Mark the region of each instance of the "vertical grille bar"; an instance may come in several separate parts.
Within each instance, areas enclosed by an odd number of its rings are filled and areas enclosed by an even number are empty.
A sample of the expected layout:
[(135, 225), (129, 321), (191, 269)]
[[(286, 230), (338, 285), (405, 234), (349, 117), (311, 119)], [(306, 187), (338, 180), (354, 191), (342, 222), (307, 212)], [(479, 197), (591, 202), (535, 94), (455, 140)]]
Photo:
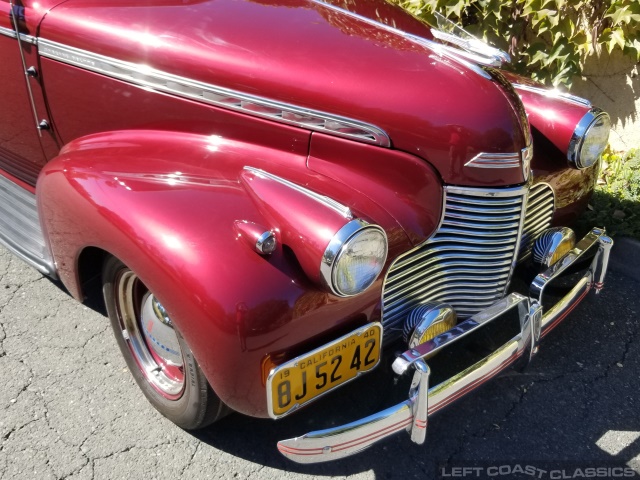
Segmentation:
[(393, 263), (386, 276), (383, 291), (383, 324), (387, 341), (396, 338), (401, 334), (404, 320), (409, 312), (418, 305), (431, 301), (445, 302), (452, 305), (461, 319), (467, 318), (494, 303), (504, 295), (509, 283), (519, 246), (519, 241), (524, 223), (522, 214), (528, 190), (527, 186), (500, 189), (465, 188), (445, 186), (445, 204), (441, 224), (435, 235), (421, 245), (401, 256)]

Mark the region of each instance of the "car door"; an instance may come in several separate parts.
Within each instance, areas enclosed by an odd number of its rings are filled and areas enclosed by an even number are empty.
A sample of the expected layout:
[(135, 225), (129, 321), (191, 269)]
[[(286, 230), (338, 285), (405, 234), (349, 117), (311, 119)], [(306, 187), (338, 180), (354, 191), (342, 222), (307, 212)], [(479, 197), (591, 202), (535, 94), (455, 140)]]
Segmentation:
[[(41, 3), (17, 0), (0, 0), (0, 169), (11, 176), (34, 187), (39, 172), (47, 159), (55, 154), (57, 146), (47, 114), (37, 62), (36, 34), (37, 26), (46, 12)], [(19, 29), (20, 39), (15, 29)], [(31, 75), (25, 74), (28, 68)]]

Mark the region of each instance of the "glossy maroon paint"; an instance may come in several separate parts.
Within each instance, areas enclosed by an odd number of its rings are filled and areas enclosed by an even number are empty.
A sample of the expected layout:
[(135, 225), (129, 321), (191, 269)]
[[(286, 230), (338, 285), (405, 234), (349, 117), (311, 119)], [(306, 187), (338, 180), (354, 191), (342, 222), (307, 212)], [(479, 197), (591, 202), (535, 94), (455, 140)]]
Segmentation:
[(442, 181), (432, 167), (420, 159), (402, 152), (390, 151), (321, 134), (313, 133), (308, 163), (310, 169), (346, 184), (384, 207), (408, 235), (414, 245), (424, 242), (436, 229), (441, 219), (443, 194)]
[(16, 40), (0, 36), (0, 86), (0, 100), (2, 107), (2, 115), (0, 115), (0, 167), (18, 178), (35, 183), (39, 170), (38, 164), (44, 164), (44, 155), (40, 146), (34, 117), (30, 107), (30, 102), (25, 82), (25, 75)]
[[(426, 159), (436, 167), (446, 182), (465, 185), (501, 185), (523, 182), (521, 169), (475, 169), (462, 166), (479, 152), (519, 152), (525, 145), (524, 135), (517, 115), (498, 85), (453, 61), (439, 57), (427, 48), (381, 28), (330, 9), (319, 2), (295, 0), (272, 3), (244, 0), (189, 1), (176, 5), (148, 3), (100, 2), (72, 0), (50, 11), (41, 27), (41, 37), (122, 60), (147, 65), (163, 71), (301, 106), (329, 112), (375, 124), (389, 133), (396, 148)], [(406, 15), (394, 10), (399, 22), (406, 21)]]
[[(576, 126), (585, 114), (589, 111), (590, 107), (558, 97), (552, 97), (525, 90), (517, 90), (526, 108), (531, 126), (539, 132), (565, 154), (565, 159), (571, 138)], [(517, 75), (505, 73), (506, 77), (512, 82), (541, 87), (528, 79)]]
[[(42, 20), (52, 8), (66, 1), (67, 0), (13, 0), (16, 6), (24, 8), (24, 18), (19, 23), (21, 33), (33, 36), (38, 36), (38, 32), (39, 26)], [(11, 24), (9, 17), (3, 14), (0, 20), (0, 26), (14, 29), (8, 26)], [(0, 8), (9, 10), (9, 2), (6, 0), (0, 3)]]
[[(26, 83), (30, 82), (38, 120), (49, 120), (47, 108), (39, 78), (26, 77), (17, 39), (0, 36), (0, 84), (3, 88), (0, 92), (0, 104), (4, 113), (0, 117), (0, 167), (19, 180), (31, 186), (35, 185), (38, 173), (48, 158), (55, 156), (60, 149), (52, 132), (45, 132), (39, 137)], [(20, 33), (27, 35), (36, 35), (38, 24), (54, 2), (36, 2), (26, 1), (23, 8), (16, 11)], [(36, 46), (24, 40), (21, 45), (27, 68), (39, 66)], [(0, 2), (0, 27), (15, 30), (10, 14), (9, 2)]]
[[(363, 295), (350, 299), (339, 299), (308, 279), (288, 248), (280, 248), (269, 257), (259, 255), (237, 236), (234, 223), (241, 220), (262, 224), (275, 230), (281, 240), (294, 221), (290, 218), (267, 218), (256, 203), (278, 196), (267, 192), (278, 185), (263, 186), (260, 196), (254, 196), (244, 185), (241, 159), (252, 159), (252, 166), (295, 178), (293, 170), (277, 166), (284, 152), (229, 140), (217, 140), (213, 145), (210, 138), (188, 134), (134, 131), (97, 135), (68, 145), (57, 159), (46, 166), (37, 185), (39, 204), (61, 279), (75, 294), (79, 294), (75, 265), (81, 249), (91, 246), (103, 249), (118, 257), (134, 270), (163, 303), (189, 343), (217, 394), (239, 411), (252, 415), (266, 416), (265, 392), (261, 386), (260, 362), (267, 353), (290, 350), (329, 331), (373, 319), (379, 306), (381, 278)], [(335, 181), (315, 175), (314, 189), (336, 194)], [(321, 215), (322, 204), (309, 205), (303, 210), (320, 225), (332, 219)], [(397, 251), (408, 248), (407, 237), (394, 236), (392, 248)], [(292, 165), (305, 158), (290, 153)], [(381, 224), (389, 224), (389, 219), (382, 212)]]
[[(570, 140), (577, 124), (591, 108), (559, 97), (552, 97), (524, 90), (517, 90), (526, 109), (534, 137), (534, 157), (531, 164), (533, 176), (536, 182), (545, 182), (552, 186), (556, 195), (556, 210), (554, 218), (554, 225), (570, 225), (587, 206), (597, 179), (599, 162), (592, 167), (580, 170), (571, 167), (568, 162), (567, 155)], [(505, 71), (504, 75), (510, 82), (542, 88), (542, 86), (528, 79)]]
[[(267, 415), (261, 367), (264, 355), (303, 353), (365, 322), (379, 320), (382, 276), (362, 295), (344, 300), (329, 294), (318, 276), (319, 259), (331, 235), (348, 220), (305, 195), (247, 172), (245, 166), (262, 169), (347, 205), (356, 216), (384, 227), (389, 239), (388, 265), (400, 254), (429, 237), (437, 226), (442, 210), (442, 183), (494, 187), (524, 182), (522, 169), (472, 169), (463, 164), (479, 152), (517, 152), (527, 144), (528, 129), (513, 91), (387, 31), (308, 0), (259, 1), (241, 0), (159, 0), (140, 2), (70, 0), (44, 14), (56, 2), (41, 2), (42, 12), (28, 16), (27, 28), (47, 39), (209, 83), (373, 123), (389, 132), (394, 148), (388, 149), (354, 142), (275, 123), (145, 89), (48, 59), (39, 59), (40, 78), (35, 81), (37, 109), (44, 108), (56, 128), (36, 161), (39, 169), (45, 158), (57, 157), (43, 168), (37, 187), (39, 209), (62, 282), (76, 298), (83, 298), (78, 263), (86, 247), (97, 247), (116, 256), (133, 269), (162, 302), (186, 338), (216, 393), (237, 411), (258, 417)], [(535, 154), (533, 165), (535, 181), (545, 181), (560, 189), (556, 222), (583, 206), (592, 188), (595, 170), (569, 170), (560, 146), (576, 125), (563, 104), (557, 111), (566, 120), (549, 126), (538, 114), (540, 130), (534, 129)], [(429, 37), (429, 30), (388, 3), (367, 0), (340, 5), (357, 13)], [(277, 232), (278, 248), (271, 256), (260, 256), (244, 236), (253, 236), (259, 227)], [(36, 61), (34, 49), (28, 52), (28, 61)], [(27, 110), (23, 97), (15, 106)], [(58, 155), (57, 140), (66, 145)], [(251, 231), (237, 227), (252, 224)]]
[(277, 235), (282, 243), (289, 246), (293, 251), (297, 260), (308, 278), (322, 286), (319, 268), (325, 251), (331, 239), (349, 220), (344, 216), (307, 195), (282, 183), (252, 171), (242, 171), (240, 175), (241, 182), (254, 200), (258, 209), (267, 220), (269, 225), (278, 225)]

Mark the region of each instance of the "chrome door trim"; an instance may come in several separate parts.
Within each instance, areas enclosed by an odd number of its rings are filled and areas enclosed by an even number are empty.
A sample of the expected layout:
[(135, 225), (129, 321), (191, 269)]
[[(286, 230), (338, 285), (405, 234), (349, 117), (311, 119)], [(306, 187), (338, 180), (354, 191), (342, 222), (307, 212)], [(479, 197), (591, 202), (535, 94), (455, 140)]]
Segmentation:
[[(15, 31), (11, 29), (4, 27), (0, 27), (0, 35), (8, 37), (17, 39), (17, 35)], [(27, 43), (35, 45), (37, 44), (37, 39), (32, 36), (24, 34), (20, 34), (20, 40)]]

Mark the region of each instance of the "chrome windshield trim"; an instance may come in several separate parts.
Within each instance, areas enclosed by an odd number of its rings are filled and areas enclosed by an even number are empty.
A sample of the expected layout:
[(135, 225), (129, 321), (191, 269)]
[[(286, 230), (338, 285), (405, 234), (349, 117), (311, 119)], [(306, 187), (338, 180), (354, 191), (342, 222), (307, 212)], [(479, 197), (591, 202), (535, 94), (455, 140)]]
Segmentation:
[(387, 133), (378, 127), (364, 122), (332, 114), (289, 104), (174, 75), (139, 64), (130, 63), (43, 39), (37, 39), (41, 56), (98, 73), (139, 86), (220, 107), (294, 126), (384, 147), (390, 147), (391, 142)]
[(413, 43), (427, 48), (441, 56), (449, 58), (466, 67), (477, 74), (489, 80), (493, 78), (490, 74), (480, 67), (476, 63), (487, 64), (476, 60), (480, 57), (456, 48), (454, 48), (411, 34), (399, 29), (374, 20), (329, 3), (323, 0), (309, 0), (326, 8), (354, 18), (373, 26), (402, 37)]
[[(11, 29), (4, 27), (0, 27), (0, 35), (8, 37), (17, 39), (17, 35), (15, 31)], [(37, 44), (37, 39), (32, 36), (24, 34), (20, 34), (21, 41), (26, 42), (32, 44)]]
[(278, 182), (307, 196), (333, 210), (345, 218), (351, 220), (353, 215), (349, 207), (345, 206), (329, 197), (319, 194), (297, 184), (285, 179), (260, 169), (248, 166), (246, 166), (242, 169), (259, 177), (264, 178)]
[(538, 94), (546, 97), (566, 100), (571, 102), (590, 107), (592, 106), (591, 102), (587, 99), (554, 89), (548, 89), (524, 84), (512, 83), (514, 89)]

